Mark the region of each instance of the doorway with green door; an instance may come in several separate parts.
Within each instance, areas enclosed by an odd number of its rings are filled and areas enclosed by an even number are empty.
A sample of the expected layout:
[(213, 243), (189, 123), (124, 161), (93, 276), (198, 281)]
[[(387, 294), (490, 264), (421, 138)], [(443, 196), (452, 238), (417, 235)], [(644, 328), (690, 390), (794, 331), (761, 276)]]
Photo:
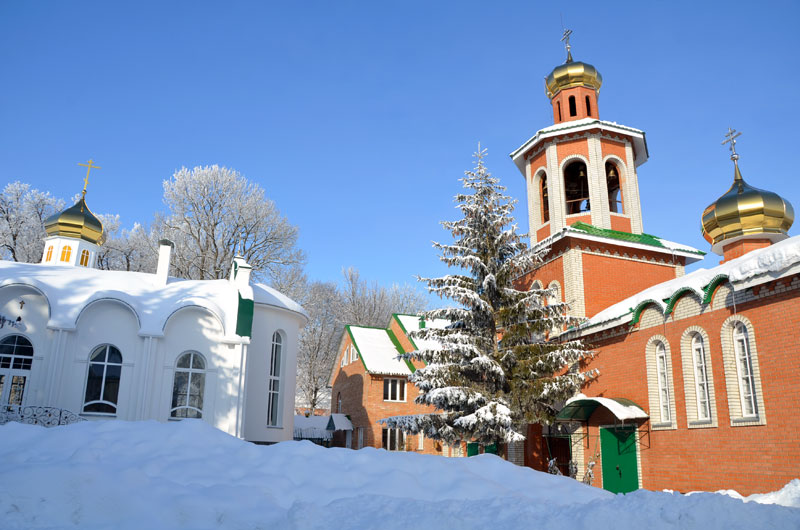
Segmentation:
[(638, 459), (637, 452), (637, 431), (635, 426), (626, 426), (612, 426), (600, 427), (601, 456), (602, 460), (602, 488), (614, 493), (625, 493), (639, 489)]

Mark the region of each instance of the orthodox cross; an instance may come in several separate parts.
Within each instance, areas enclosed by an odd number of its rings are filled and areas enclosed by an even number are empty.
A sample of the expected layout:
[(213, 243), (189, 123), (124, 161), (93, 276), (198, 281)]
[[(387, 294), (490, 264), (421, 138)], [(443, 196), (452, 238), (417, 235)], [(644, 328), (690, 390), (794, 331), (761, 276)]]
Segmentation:
[(22, 309), (25, 303), (25, 301), (21, 299), (19, 302), (20, 308), (21, 309)]
[(93, 165), (93, 161), (91, 158), (86, 164), (82, 163), (78, 163), (79, 166), (87, 167), (87, 171), (86, 176), (84, 180), (84, 186), (82, 194), (85, 196), (88, 184), (89, 176), (91, 169), (101, 169), (101, 167)]
[(572, 33), (572, 30), (568, 29), (564, 29), (563, 35), (561, 39), (560, 40), (565, 43), (566, 50), (569, 58), (570, 54), (571, 46), (569, 42), (570, 37)]
[(739, 155), (736, 153), (735, 148), (736, 138), (742, 134), (729, 127), (728, 132), (725, 136), (727, 138), (722, 143), (723, 146), (727, 143), (731, 143), (729, 148), (732, 153), (731, 158), (734, 162), (739, 159)]

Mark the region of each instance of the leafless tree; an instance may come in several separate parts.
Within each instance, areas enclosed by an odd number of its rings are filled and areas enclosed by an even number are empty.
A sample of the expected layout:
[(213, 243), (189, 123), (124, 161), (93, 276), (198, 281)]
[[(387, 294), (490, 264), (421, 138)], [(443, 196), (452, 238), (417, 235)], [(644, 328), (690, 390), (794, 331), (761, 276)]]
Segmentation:
[(45, 236), (44, 222), (47, 218), (63, 209), (64, 205), (63, 201), (52, 196), (48, 193), (33, 189), (27, 184), (16, 181), (6, 185), (0, 197), (0, 257), (21, 262), (37, 262), (41, 260), (44, 247), (43, 240)]

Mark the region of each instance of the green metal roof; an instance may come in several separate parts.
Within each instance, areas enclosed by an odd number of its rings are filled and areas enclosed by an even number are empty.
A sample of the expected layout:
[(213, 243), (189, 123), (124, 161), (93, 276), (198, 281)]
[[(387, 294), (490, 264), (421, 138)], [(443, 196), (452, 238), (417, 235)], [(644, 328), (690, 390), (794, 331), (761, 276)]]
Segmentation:
[[(619, 240), (634, 243), (642, 244), (670, 250), (670, 248), (664, 245), (659, 237), (647, 233), (637, 234), (601, 228), (582, 222), (578, 222), (569, 226), (570, 228), (581, 231), (589, 235)], [(703, 251), (687, 248), (681, 248), (680, 251), (700, 255), (705, 255)]]
[[(578, 399), (567, 404), (556, 416), (556, 421), (587, 421), (601, 403), (591, 397), (584, 399)], [(635, 402), (624, 398), (608, 398), (626, 407), (632, 406), (641, 409)]]

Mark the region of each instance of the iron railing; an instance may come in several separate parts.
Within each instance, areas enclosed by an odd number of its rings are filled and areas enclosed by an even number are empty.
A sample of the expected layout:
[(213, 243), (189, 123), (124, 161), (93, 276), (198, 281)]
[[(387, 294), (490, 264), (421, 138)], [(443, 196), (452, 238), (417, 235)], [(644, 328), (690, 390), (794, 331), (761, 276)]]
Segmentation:
[(72, 424), (87, 420), (72, 412), (61, 408), (42, 406), (34, 406), (4, 405), (0, 407), (0, 425), (10, 422), (17, 422), (27, 424), (49, 427)]

